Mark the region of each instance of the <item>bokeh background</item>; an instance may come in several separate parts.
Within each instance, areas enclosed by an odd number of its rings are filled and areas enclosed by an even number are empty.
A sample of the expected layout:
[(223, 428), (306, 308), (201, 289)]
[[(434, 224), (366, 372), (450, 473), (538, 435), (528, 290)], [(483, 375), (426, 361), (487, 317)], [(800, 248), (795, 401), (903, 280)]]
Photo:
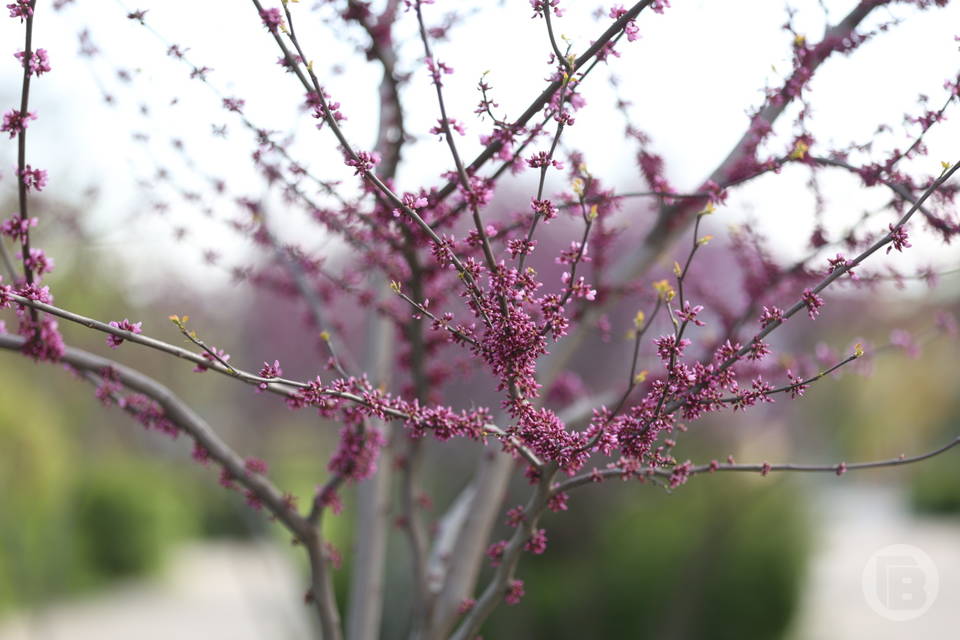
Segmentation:
[[(60, 306), (97, 318), (143, 320), (145, 333), (179, 343), (167, 315), (189, 313), (192, 325), (244, 364), (279, 358), (291, 377), (311, 377), (324, 357), (316, 336), (303, 323), (304, 310), (281, 293), (235, 282), (235, 268), (267, 265), (271, 259), (230, 226), (243, 215), (238, 196), (263, 201), (279, 237), (296, 238), (336, 264), (345, 251), (270, 187), (250, 161), (255, 139), (221, 108), (222, 96), (244, 97), (248, 118), (291, 139), (290, 152), (318, 175), (349, 180), (330, 138), (300, 111), (300, 90), (275, 65), (277, 55), (250, 5), (222, 0), (126, 3), (74, 0), (57, 11), (40, 2), (34, 43), (49, 50), (54, 70), (34, 83), (30, 159), (50, 171), (50, 185), (32, 204), (42, 223), (35, 238), (58, 262), (49, 282)], [(776, 639), (952, 637), (960, 588), (960, 466), (954, 454), (913, 467), (834, 476), (703, 477), (673, 492), (632, 484), (587, 487), (571, 497), (571, 513), (547, 516), (550, 546), (545, 556), (525, 557), (520, 572), (528, 588), (522, 606), (500, 609), (486, 628), (486, 637), (771, 638)], [(146, 432), (116, 411), (101, 407), (90, 389), (63, 370), (0, 353), (0, 638), (300, 638), (312, 623), (302, 601), (304, 566), (282, 531), (217, 484), (215, 472), (192, 463), (188, 443)], [(901, 345), (876, 351), (862, 366), (816, 384), (805, 399), (701, 420), (677, 450), (685, 458), (820, 462), (885, 458), (928, 450), (956, 436), (960, 419), (957, 340), (934, 329), (935, 311), (955, 311), (960, 282), (956, 249), (917, 232), (912, 251), (894, 257), (900, 270), (928, 267), (944, 274), (935, 286), (912, 280), (835, 295), (816, 326), (793, 332), (779, 345), (824, 361), (858, 342)], [(631, 99), (630, 116), (652, 133), (674, 184), (693, 187), (725, 154), (746, 126), (746, 112), (790, 65), (785, 6), (768, 1), (676, 2), (665, 14), (641, 20), (642, 37), (597, 76), (567, 141), (584, 149), (591, 171), (624, 192), (642, 187), (615, 103), (619, 95)], [(916, 112), (920, 94), (938, 106), (945, 97), (943, 82), (959, 70), (957, 4), (927, 12), (894, 5), (873, 21), (904, 20), (850, 57), (829, 60), (811, 86), (815, 130), (826, 145), (875, 140), (878, 152), (906, 139), (903, 113)], [(243, 453), (267, 459), (277, 483), (307, 501), (322, 478), (337, 430), (261, 394), (131, 344), (111, 354), (170, 385)], [(471, 157), (484, 126), (472, 117), (477, 79), (486, 70), (504, 112), (519, 112), (546, 74), (547, 41), (526, 3), (464, 2), (434, 4), (438, 23), (449, 10), (466, 14), (437, 50), (457, 71), (446, 83), (450, 111), (469, 125), (461, 153)], [(728, 228), (751, 221), (785, 262), (804, 254), (815, 202), (803, 171), (790, 169), (737, 191), (711, 221), (716, 265), (732, 271), (724, 286), (735, 287)], [(364, 149), (375, 141), (377, 68), (357, 63), (361, 32), (331, 33), (326, 10), (302, 1), (302, 32), (348, 116), (347, 133)], [(871, 554), (895, 542), (915, 545), (933, 558), (941, 580), (939, 598), (921, 618), (896, 624), (875, 614), (864, 600), (860, 574)], [(447, 158), (429, 129), (437, 117), (415, 38), (402, 39), (401, 55), (414, 75), (404, 89), (411, 139), (398, 182), (403, 185), (435, 184)], [(465, 482), (461, 469), (477, 455), (475, 444), (427, 445), (425, 483), (434, 519)], [(888, 203), (890, 195), (839, 173), (822, 177), (832, 230)], [(960, 128), (949, 118), (925, 139), (930, 152), (910, 167), (932, 174), (941, 160), (957, 161)], [(855, 3), (827, 0), (799, 4), (795, 23), (812, 40)], [(604, 362), (625, 347), (614, 336), (575, 363), (585, 390), (600, 391), (608, 379)], [(598, 31), (592, 5), (571, 8), (558, 27), (579, 47)], [(401, 559), (389, 565), (386, 621), (404, 620), (406, 567)], [(0, 207), (15, 211), (15, 146), (0, 143)], [(327, 522), (329, 539), (346, 553), (339, 588), (349, 571), (352, 496), (347, 492), (344, 514)], [(529, 199), (533, 175), (514, 177), (494, 205), (508, 209)], [(0, 105), (15, 104), (19, 70), (11, 54), (0, 66)], [(107, 354), (102, 335), (62, 325), (68, 344)], [(211, 68), (208, 85), (191, 78), (190, 67), (165, 55), (171, 43), (187, 48), (190, 61)], [(0, 42), (12, 53), (23, 34), (16, 20), (1, 21)], [(473, 399), (459, 386), (446, 401), (464, 406)], [(390, 557), (403, 558), (404, 539), (394, 531)], [(524, 484), (518, 480), (506, 505), (523, 502)], [(147, 9), (146, 27), (125, 17), (133, 9)], [(384, 638), (402, 637), (403, 622), (385, 625)], [(215, 188), (218, 178), (233, 186), (223, 196)], [(552, 241), (569, 242), (559, 224)], [(876, 135), (880, 123), (890, 124), (894, 133)]]

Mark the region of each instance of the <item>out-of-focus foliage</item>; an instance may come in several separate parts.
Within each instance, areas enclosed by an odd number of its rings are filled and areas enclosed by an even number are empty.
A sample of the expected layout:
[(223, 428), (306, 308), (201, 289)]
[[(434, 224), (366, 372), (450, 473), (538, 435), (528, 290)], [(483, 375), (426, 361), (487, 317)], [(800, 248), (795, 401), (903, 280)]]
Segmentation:
[[(36, 384), (35, 371), (15, 374), (16, 368), (0, 366), (0, 383), (5, 397), (16, 401), (0, 402), (0, 611), (36, 605), (105, 585), (112, 579), (142, 575), (160, 568), (168, 549), (190, 536), (245, 536), (264, 531), (265, 523), (243, 503), (243, 498), (218, 487), (204, 472), (184, 474), (183, 463), (149, 459), (129, 449), (129, 443), (109, 441), (104, 422), (92, 420), (89, 413), (102, 411), (86, 386), (70, 380), (65, 373), (49, 368), (41, 373), (74, 385), (75, 394), (65, 394), (57, 404), (50, 403), (51, 388)], [(139, 427), (133, 420), (118, 416), (134, 434)]]
[(911, 504), (917, 512), (939, 515), (960, 515), (960, 467), (955, 460), (948, 457), (944, 457), (940, 459), (930, 461), (917, 471), (913, 478), (911, 485)]
[[(35, 599), (40, 593), (62, 582), (58, 573), (63, 566), (59, 561), (68, 541), (63, 541), (61, 533), (65, 523), (61, 507), (68, 502), (68, 483), (66, 463), (69, 456), (67, 445), (62, 433), (61, 415), (42, 401), (42, 396), (23, 378), (0, 370), (0, 386), (9, 400), (0, 403), (0, 610), (16, 602)], [(23, 411), (23, 406), (31, 406), (31, 411)]]
[(110, 579), (147, 573), (158, 568), (170, 543), (187, 537), (195, 523), (196, 517), (189, 504), (182, 499), (183, 491), (178, 491), (172, 475), (138, 461), (112, 462), (87, 472), (76, 485), (71, 510), (74, 516), (74, 527), (78, 554), (96, 578)]
[(760, 640), (780, 638), (787, 627), (797, 603), (808, 547), (808, 531), (802, 497), (788, 483), (748, 478), (695, 479), (671, 495), (634, 487), (635, 499), (611, 517), (598, 517), (572, 532), (549, 528), (551, 543), (543, 558), (529, 558), (522, 576), (530, 587), (521, 607), (498, 612), (485, 631), (491, 637), (531, 637), (535, 629), (538, 637), (580, 640), (586, 624), (596, 638), (666, 639), (675, 640), (750, 638)]
[(109, 579), (137, 575), (158, 568), (166, 550), (194, 529), (198, 511), (206, 506), (184, 500), (186, 485), (170, 470), (142, 460), (81, 465), (67, 453), (74, 448), (61, 429), (62, 418), (54, 412), (39, 409), (11, 419), (9, 407), (0, 406), (0, 438), (0, 488), (3, 498), (0, 523), (0, 609), (37, 604), (103, 584)]
[[(147, 432), (117, 407), (103, 407), (94, 396), (94, 387), (58, 367), (26, 365), (19, 353), (0, 353), (0, 515), (0, 612), (37, 605), (108, 586), (112, 580), (146, 575), (161, 569), (168, 550), (189, 538), (246, 538), (276, 531), (283, 546), (289, 546), (289, 539), (261, 513), (247, 506), (242, 495), (217, 485), (217, 469), (203, 468), (190, 459), (190, 443)], [(262, 403), (262, 396), (209, 375), (196, 374), (178, 360), (150, 362), (151, 352), (128, 344), (113, 352), (105, 346), (103, 336), (63, 324), (68, 343), (144, 369), (169, 385), (185, 376), (193, 383), (181, 392), (187, 401), (197, 403), (214, 389), (235, 391), (237, 400), (213, 409), (203, 404), (203, 416), (219, 427), (236, 424), (241, 413), (263, 430), (239, 429), (227, 437), (246, 455), (261, 455), (271, 462), (271, 476), (304, 501), (314, 493), (317, 475), (327, 454), (327, 430), (310, 423), (308, 433), (296, 428), (284, 406)], [(109, 267), (87, 259), (85, 253), (58, 252), (58, 268), (50, 278), (58, 292), (57, 301), (90, 315), (103, 318), (141, 317), (120, 292), (122, 281), (98, 276)], [(325, 519), (325, 537), (341, 550), (349, 545), (349, 514)], [(143, 317), (158, 318), (180, 309), (175, 301), (165, 301), (161, 310), (142, 311)], [(159, 323), (150, 328), (159, 333), (176, 330)], [(203, 327), (203, 313), (193, 307), (189, 310)], [(219, 332), (226, 345), (244, 344)], [(237, 358), (252, 357), (236, 350)]]

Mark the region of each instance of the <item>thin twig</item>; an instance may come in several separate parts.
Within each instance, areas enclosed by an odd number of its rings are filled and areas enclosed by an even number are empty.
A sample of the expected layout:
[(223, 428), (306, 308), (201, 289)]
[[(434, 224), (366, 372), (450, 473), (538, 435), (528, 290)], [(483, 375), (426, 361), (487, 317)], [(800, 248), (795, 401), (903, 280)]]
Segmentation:
[[(20, 123), (18, 134), (17, 176), (19, 213), (22, 225), (21, 248), (21, 254), (24, 278), (27, 284), (33, 284), (35, 279), (30, 264), (31, 260), (28, 203), (28, 182), (29, 178), (26, 172), (26, 139), (28, 124), (29, 95), (31, 82), (32, 40), (33, 27), (36, 8), (34, 1), (30, 6), (26, 19), (23, 57), (21, 61), (23, 70), (19, 113)], [(39, 339), (40, 327), (38, 323), (38, 313), (32, 307), (29, 311), (31, 320), (36, 326), (36, 335)]]
[[(589, 62), (614, 38), (621, 34), (629, 21), (635, 20), (642, 10), (648, 7), (654, 0), (642, 0), (635, 4), (619, 18), (610, 25), (572, 65), (574, 73)], [(549, 84), (514, 122), (512, 126), (512, 130), (518, 130), (524, 127), (550, 100), (562, 84), (562, 80), (555, 80)], [(485, 147), (481, 153), (467, 166), (467, 171), (474, 173), (488, 161), (501, 149), (502, 145), (500, 141), (495, 140)], [(451, 180), (442, 188), (438, 191), (437, 198), (438, 202), (443, 200), (455, 190), (457, 181)]]
[[(895, 458), (857, 463), (845, 463), (809, 465), (787, 463), (783, 464), (757, 464), (713, 463), (691, 467), (687, 473), (688, 476), (717, 471), (734, 472), (768, 473), (776, 471), (791, 472), (831, 472), (840, 475), (848, 471), (893, 467), (920, 462), (944, 453), (960, 444), (960, 436), (957, 437), (940, 447), (924, 453), (910, 457), (901, 455)], [(556, 485), (553, 489), (553, 495), (596, 482), (597, 475), (602, 478), (624, 477), (624, 470), (609, 468), (577, 476)], [(655, 475), (662, 477), (670, 477), (674, 471), (670, 469), (645, 467), (635, 471), (632, 475), (639, 478)]]

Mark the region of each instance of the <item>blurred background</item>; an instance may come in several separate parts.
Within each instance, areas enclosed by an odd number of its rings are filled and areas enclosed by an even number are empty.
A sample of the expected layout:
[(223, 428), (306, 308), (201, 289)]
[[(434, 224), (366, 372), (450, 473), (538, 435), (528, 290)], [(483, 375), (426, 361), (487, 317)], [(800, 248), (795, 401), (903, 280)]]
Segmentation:
[[(50, 171), (50, 187), (32, 199), (37, 240), (58, 263), (48, 280), (58, 305), (102, 320), (143, 320), (144, 333), (180, 344), (168, 315), (189, 313), (193, 327), (250, 369), (278, 357), (290, 377), (311, 378), (326, 358), (314, 331), (304, 326), (304, 310), (284, 292), (237, 280), (238, 270), (266, 270), (272, 260), (242, 232), (242, 196), (262, 203), (281, 239), (295, 237), (335, 264), (345, 248), (287, 203), (250, 160), (256, 137), (220, 106), (223, 96), (243, 97), (248, 119), (291, 140), (290, 153), (316, 174), (353, 186), (328, 134), (301, 112), (298, 86), (275, 67), (276, 52), (249, 5), (224, 1), (124, 3), (77, 0), (39, 6), (34, 44), (49, 49), (53, 71), (34, 82), (29, 158)], [(573, 493), (570, 513), (547, 515), (548, 552), (525, 557), (520, 568), (528, 592), (520, 606), (500, 608), (485, 628), (485, 637), (759, 638), (772, 639), (952, 637), (960, 588), (960, 467), (954, 453), (918, 465), (842, 476), (697, 477), (671, 494), (660, 488), (610, 482)], [(0, 352), (0, 640), (67, 638), (303, 638), (313, 623), (303, 601), (305, 566), (282, 529), (216, 483), (216, 472), (190, 460), (190, 443), (149, 432), (96, 400), (93, 390), (62, 369)], [(913, 250), (892, 256), (901, 272), (929, 269), (937, 280), (892, 279), (866, 291), (840, 290), (817, 323), (786, 334), (778, 345), (817, 367), (859, 342), (879, 347), (864, 361), (813, 386), (805, 398), (699, 420), (676, 449), (680, 459), (827, 463), (897, 457), (929, 450), (956, 436), (960, 419), (957, 337), (935, 327), (934, 314), (956, 312), (960, 283), (956, 249), (917, 229)], [(641, 188), (616, 100), (630, 98), (630, 117), (651, 132), (674, 184), (693, 189), (738, 139), (764, 88), (789, 68), (791, 35), (780, 29), (787, 16), (780, 2), (677, 2), (664, 15), (643, 17), (640, 40), (626, 48), (591, 88), (568, 142), (584, 149), (591, 171), (622, 192)], [(937, 106), (947, 97), (942, 83), (959, 71), (957, 4), (926, 12), (894, 4), (873, 22), (902, 21), (848, 58), (830, 59), (810, 88), (818, 139), (829, 145), (874, 140), (878, 151), (910, 139), (903, 113), (916, 113), (921, 94)], [(220, 376), (192, 373), (187, 365), (128, 344), (111, 353), (102, 336), (62, 322), (66, 343), (116, 358), (165, 382), (200, 412), (242, 454), (266, 459), (277, 484), (309, 502), (336, 442), (336, 428)], [(449, 110), (469, 126), (460, 151), (471, 157), (486, 126), (473, 118), (477, 81), (485, 70), (505, 113), (519, 113), (547, 74), (548, 43), (525, 3), (456, 3), (464, 18), (438, 46), (438, 56), (457, 70), (446, 82)], [(739, 190), (711, 220), (715, 267), (734, 270), (729, 228), (749, 222), (767, 237), (783, 263), (805, 254), (817, 207), (804, 170), (789, 168)], [(332, 39), (328, 7), (303, 2), (301, 29), (349, 118), (345, 130), (361, 149), (374, 145), (378, 69), (355, 62), (363, 34), (346, 30)], [(923, 616), (897, 623), (871, 610), (862, 585), (864, 568), (885, 546), (911, 544), (933, 559), (940, 593)], [(411, 138), (397, 183), (409, 189), (436, 183), (447, 159), (428, 132), (437, 117), (414, 38), (400, 39), (401, 56), (415, 73), (404, 89)], [(473, 443), (426, 443), (426, 519), (435, 520), (467, 479), (461, 471), (478, 453)], [(828, 230), (838, 230), (890, 201), (889, 194), (842, 174), (827, 174), (818, 186), (827, 197)], [(600, 340), (575, 363), (584, 392), (600, 392), (609, 379), (603, 364), (625, 349), (616, 323), (613, 341)], [(941, 160), (956, 161), (960, 132), (949, 109), (948, 120), (927, 135), (928, 154), (907, 167), (934, 174)], [(800, 4), (794, 23), (812, 40), (855, 3), (827, 0)], [(337, 587), (345, 595), (352, 536), (352, 493), (346, 491), (344, 514), (326, 520), (328, 538), (345, 556)], [(600, 29), (590, 4), (571, 8), (558, 27), (581, 50)], [(385, 620), (405, 620), (407, 571), (402, 559), (389, 565)], [(15, 210), (15, 144), (0, 144), (0, 203), (3, 217)], [(494, 204), (505, 212), (528, 200), (535, 181), (530, 173), (514, 177)], [(0, 106), (16, 102), (20, 72), (12, 55), (0, 52)], [(12, 54), (23, 36), (18, 21), (2, 19), (0, 40)], [(460, 408), (474, 400), (459, 383), (444, 400)], [(505, 505), (523, 503), (527, 488), (519, 477)], [(547, 242), (567, 245), (570, 228), (557, 224)], [(394, 530), (390, 557), (403, 558), (406, 541)], [(166, 55), (173, 43), (188, 51), (189, 64)], [(401, 638), (404, 625), (387, 623), (384, 638)], [(126, 15), (146, 8), (145, 27)], [(415, 24), (404, 15), (401, 31), (409, 37)], [(434, 21), (454, 8), (438, 2)], [(204, 84), (190, 72), (209, 66)], [(894, 133), (875, 133), (886, 122)]]

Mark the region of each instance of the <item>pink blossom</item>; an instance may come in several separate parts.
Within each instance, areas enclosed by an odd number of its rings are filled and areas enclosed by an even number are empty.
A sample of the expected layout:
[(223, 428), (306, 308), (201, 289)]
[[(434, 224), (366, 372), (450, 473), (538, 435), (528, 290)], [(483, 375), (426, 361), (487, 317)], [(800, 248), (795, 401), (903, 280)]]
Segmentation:
[(543, 12), (546, 10), (552, 10), (553, 14), (559, 17), (563, 16), (562, 9), (558, 6), (561, 0), (529, 0), (534, 12), (534, 17), (538, 16), (543, 17)]
[(386, 442), (378, 429), (369, 428), (362, 432), (356, 427), (349, 425), (340, 430), (340, 445), (328, 464), (329, 471), (358, 481), (362, 480), (375, 473), (377, 460), (380, 450)]
[[(141, 322), (131, 323), (127, 318), (119, 322), (115, 321), (109, 322), (109, 326), (136, 334), (142, 334)], [(116, 348), (124, 342), (124, 338), (113, 334), (109, 334), (106, 339), (107, 344), (112, 348)]]
[(903, 248), (908, 248), (912, 246), (909, 241), (907, 232), (903, 225), (899, 225), (895, 226), (891, 223), (889, 226), (891, 246), (887, 247), (886, 253), (890, 254), (890, 251), (895, 249), (899, 252), (902, 252)]
[(241, 113), (245, 104), (245, 100), (238, 98), (233, 98), (227, 97), (222, 100), (223, 107), (229, 111)]
[(683, 338), (678, 341), (675, 335), (667, 335), (658, 337), (655, 341), (658, 355), (662, 360), (667, 361), (681, 357), (685, 348), (693, 342), (689, 339)]
[[(208, 351), (204, 351), (201, 355), (202, 357), (211, 363), (224, 363), (229, 362), (231, 356), (224, 351), (215, 347), (210, 347)], [(197, 372), (204, 372), (208, 370), (208, 366), (197, 363), (192, 371)]]
[(279, 57), (277, 60), (277, 64), (285, 68), (286, 72), (291, 73), (294, 71), (297, 66), (304, 63), (303, 57), (296, 55), (291, 58), (286, 56)]
[(264, 475), (268, 472), (268, 465), (264, 460), (254, 457), (249, 457), (245, 459), (244, 464), (245, 469), (248, 473)]
[[(26, 65), (27, 73), (38, 77), (44, 73), (51, 71), (51, 67), (49, 61), (48, 52), (42, 47), (31, 53), (30, 59)], [(26, 52), (20, 51), (14, 54), (16, 58), (23, 64)]]
[(17, 173), (28, 190), (42, 191), (47, 182), (47, 171), (42, 169), (34, 169), (28, 163), (21, 172), (18, 168)]
[(747, 360), (759, 361), (761, 360), (770, 353), (770, 349), (768, 345), (761, 340), (755, 339), (750, 344), (750, 350), (747, 355)]
[(122, 406), (135, 416), (138, 422), (148, 431), (156, 431), (176, 440), (181, 430), (166, 415), (162, 407), (154, 399), (142, 394), (136, 393), (126, 396), (122, 401)]
[(700, 327), (705, 326), (705, 323), (697, 318), (698, 314), (705, 308), (701, 305), (691, 306), (690, 301), (684, 301), (683, 305), (681, 309), (674, 310), (674, 313), (678, 320), (685, 322), (691, 322), (696, 326)]
[(670, 0), (654, 0), (650, 6), (653, 11), (659, 14), (664, 13), (665, 8), (670, 6)]
[[(62, 356), (66, 348), (58, 328), (58, 324), (55, 318), (49, 314), (45, 314), (40, 318), (39, 323), (35, 323), (26, 312), (19, 316), (20, 325), (17, 333), (27, 339), (21, 350), (27, 356), (37, 361), (58, 362)], [(0, 287), (0, 302), (3, 297), (2, 287)]]
[(15, 0), (13, 3), (5, 5), (10, 12), (9, 17), (14, 18), (20, 17), (22, 22), (22, 20), (33, 15), (33, 9), (35, 0)]
[(356, 157), (347, 157), (345, 161), (346, 165), (353, 167), (355, 171), (354, 175), (363, 175), (371, 172), (376, 165), (380, 162), (380, 156), (375, 152), (369, 152), (361, 151), (356, 154)]
[(540, 528), (533, 531), (530, 537), (526, 542), (523, 549), (539, 556), (545, 552), (547, 545), (547, 538), (545, 529)]
[(325, 508), (330, 508), (335, 515), (339, 515), (342, 511), (343, 507), (339, 495), (336, 490), (328, 487), (318, 488), (318, 493), (315, 499), (319, 505)]
[(259, 510), (264, 506), (261, 499), (252, 489), (246, 488), (243, 491), (244, 498), (247, 505), (255, 510)]
[(669, 488), (674, 489), (686, 483), (689, 477), (692, 466), (692, 462), (688, 460), (683, 463), (676, 465), (672, 470), (669, 481)]
[(566, 511), (568, 508), (568, 494), (562, 492), (552, 495), (548, 502), (548, 507), (551, 511), (556, 512)]
[(195, 441), (191, 456), (195, 461), (202, 465), (206, 466), (211, 458), (209, 451), (197, 441)]
[[(639, 38), (639, 29), (634, 19), (630, 19), (624, 26), (624, 32), (627, 36), (628, 42), (633, 42)], [(609, 17), (616, 20), (620, 18), (628, 12), (622, 5), (616, 5), (609, 11)]]
[(26, 129), (30, 120), (34, 120), (38, 117), (32, 112), (27, 112), (24, 114), (20, 111), (16, 109), (11, 109), (4, 114), (2, 124), (0, 127), (0, 132), (8, 132), (9, 138), (13, 138)]
[(272, 33), (276, 34), (283, 24), (283, 16), (280, 9), (274, 8), (260, 10), (260, 17), (265, 27)]
[(559, 214), (557, 209), (550, 200), (538, 200), (534, 198), (531, 198), (531, 208), (535, 214), (541, 217), (546, 221), (552, 220), (554, 218)]
[[(425, 196), (411, 193), (404, 193), (401, 200), (405, 208), (411, 210), (416, 211), (428, 206), (429, 202)], [(399, 217), (403, 213), (402, 209), (397, 208), (392, 210), (393, 217)]]
[(35, 217), (29, 218), (21, 218), (18, 214), (14, 214), (12, 217), (4, 221), (0, 226), (0, 235), (6, 236), (15, 241), (19, 241), (24, 244), (29, 236), (29, 229), (37, 226), (39, 220)]
[(512, 258), (515, 259), (519, 256), (523, 256), (530, 255), (533, 251), (536, 245), (536, 241), (523, 238), (514, 238), (507, 241), (507, 248)]
[(446, 127), (447, 126), (461, 135), (464, 136), (466, 132), (465, 128), (462, 122), (451, 118), (446, 121), (446, 125), (444, 120), (440, 119), (437, 120), (438, 125), (430, 129), (430, 133), (441, 137), (442, 138), (446, 131)]
[(501, 540), (490, 545), (485, 553), (490, 559), (491, 566), (498, 567), (502, 560), (503, 554), (508, 544), (506, 540)]
[(524, 507), (519, 505), (507, 511), (506, 525), (513, 527), (516, 527), (524, 521)]
[(22, 286), (16, 291), (17, 294), (30, 300), (47, 304), (51, 304), (53, 299), (47, 286), (40, 287), (37, 283), (30, 283)]
[(230, 490), (234, 490), (238, 487), (235, 483), (236, 479), (226, 467), (221, 467), (218, 482), (222, 487)]
[[(273, 364), (265, 362), (263, 367), (259, 370), (259, 376), (263, 378), (279, 378), (282, 374), (279, 361), (275, 360)], [(258, 391), (266, 391), (268, 387), (268, 382), (260, 382), (258, 385)]]
[(792, 398), (798, 398), (803, 396), (809, 385), (802, 383), (802, 378), (794, 375), (790, 369), (786, 369), (786, 375), (790, 382), (791, 386), (790, 393)]
[(820, 308), (822, 307), (824, 303), (823, 298), (819, 296), (807, 287), (803, 292), (802, 297), (802, 301), (807, 308), (809, 318), (814, 320), (818, 317)]
[(507, 605), (517, 605), (525, 594), (523, 580), (516, 579), (512, 579), (509, 583), (505, 597), (505, 601)]
[(559, 170), (563, 169), (563, 163), (550, 157), (547, 152), (539, 152), (529, 157), (526, 161), (528, 166), (532, 168), (543, 168), (551, 166)]
[(10, 307), (14, 303), (11, 295), (15, 293), (12, 285), (2, 284), (3, 277), (0, 275), (0, 309), (5, 309)]
[(426, 64), (430, 72), (433, 83), (438, 87), (442, 87), (442, 75), (448, 75), (453, 73), (453, 68), (440, 61), (436, 61), (432, 58), (426, 58)]
[(775, 306), (768, 307), (764, 306), (763, 308), (763, 312), (760, 318), (760, 323), (762, 328), (766, 328), (768, 325), (778, 323), (783, 320), (783, 311)]

